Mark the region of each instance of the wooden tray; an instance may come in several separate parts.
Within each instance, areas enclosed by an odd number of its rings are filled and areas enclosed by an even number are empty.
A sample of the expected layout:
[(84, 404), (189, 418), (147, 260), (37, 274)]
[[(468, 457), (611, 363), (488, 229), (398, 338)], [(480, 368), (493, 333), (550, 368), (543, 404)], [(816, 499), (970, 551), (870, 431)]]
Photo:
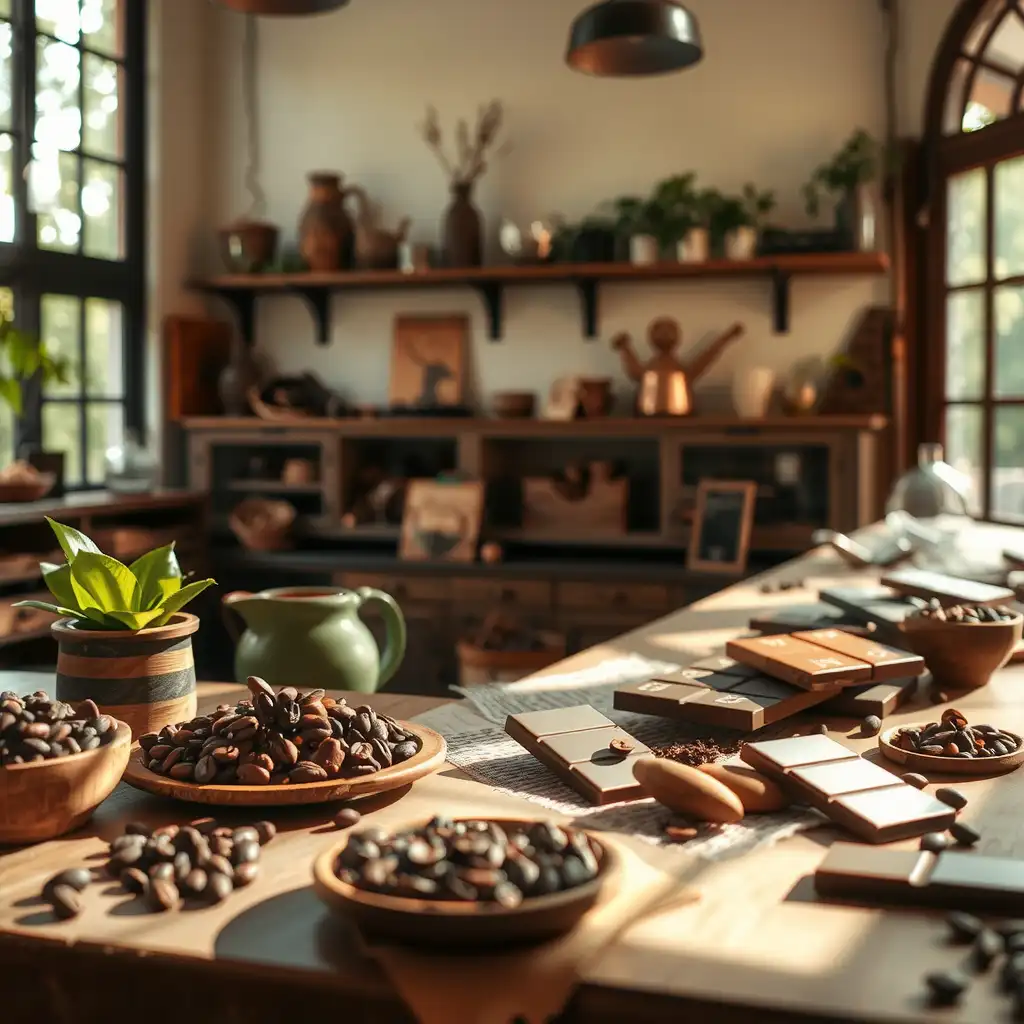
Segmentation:
[(122, 780), (136, 788), (158, 795), (200, 804), (235, 806), (279, 806), (302, 805), (368, 796), (404, 786), (438, 770), (445, 762), (447, 750), (445, 739), (438, 733), (424, 726), (400, 721), (400, 727), (420, 738), (421, 746), (416, 755), (401, 764), (361, 777), (292, 785), (263, 786), (231, 785), (203, 785), (175, 780), (152, 772), (142, 762), (142, 752), (136, 743)]
[[(987, 758), (960, 758), (928, 755), (904, 750), (894, 745), (892, 741), (900, 730), (915, 727), (915, 722), (887, 730), (878, 736), (879, 749), (884, 758), (900, 765), (911, 771), (980, 776), (996, 775), (1015, 769), (1024, 762), (1024, 746), (1009, 754)], [(1001, 730), (1021, 743), (1021, 736), (1009, 730)]]
[[(606, 884), (615, 885), (620, 863), (615, 851), (587, 832), (591, 846), (599, 861), (598, 874), (594, 879), (570, 890), (526, 899), (517, 908), (507, 909), (490, 902), (454, 902), (407, 898), (366, 891), (338, 880), (334, 866), (348, 839), (335, 844), (316, 859), (313, 866), (314, 889), (322, 901), (333, 911), (356, 922), (368, 935), (402, 943), (447, 947), (474, 947), (545, 941), (570, 931), (594, 905)], [(540, 817), (533, 819), (481, 816), (456, 820), (489, 820), (507, 828), (550, 819)], [(424, 825), (425, 818), (394, 828), (395, 832)]]

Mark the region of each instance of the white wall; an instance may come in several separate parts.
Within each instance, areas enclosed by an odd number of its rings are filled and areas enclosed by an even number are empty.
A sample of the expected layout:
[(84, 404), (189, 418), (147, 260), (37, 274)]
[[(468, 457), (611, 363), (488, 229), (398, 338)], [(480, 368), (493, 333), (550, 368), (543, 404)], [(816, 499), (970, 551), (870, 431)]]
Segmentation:
[[(415, 130), (427, 102), (437, 105), (446, 129), (493, 97), (503, 100), (512, 153), (492, 167), (476, 197), (492, 234), (501, 215), (524, 219), (555, 212), (577, 218), (608, 197), (645, 190), (664, 175), (693, 168), (705, 183), (732, 190), (749, 180), (779, 193), (778, 222), (805, 224), (798, 189), (816, 164), (830, 155), (856, 126), (883, 132), (883, 23), (877, 0), (691, 0), (705, 33), (706, 59), (689, 72), (655, 80), (596, 80), (569, 72), (561, 59), (568, 27), (586, 0), (519, 0), (515, 3), (445, 0), (353, 0), (349, 8), (324, 17), (261, 21), (259, 70), (263, 175), (270, 216), (293, 242), (309, 169), (338, 169), (383, 202), (389, 223), (410, 214), (414, 238), (434, 242), (447, 196), (444, 176)], [(619, 329), (641, 337), (654, 315), (676, 316), (690, 345), (739, 318), (748, 332), (708, 376), (711, 383), (726, 384), (734, 367), (759, 362), (783, 371), (802, 356), (833, 350), (864, 303), (886, 300), (885, 280), (813, 279), (794, 283), (791, 334), (773, 336), (766, 282), (707, 282), (602, 289), (600, 341), (582, 340), (576, 296), (569, 288), (513, 289), (507, 293), (505, 342), (489, 344), (478, 297), (469, 291), (340, 295), (335, 303), (330, 347), (315, 346), (311, 321), (298, 299), (262, 301), (258, 342), (284, 372), (312, 368), (362, 401), (385, 400), (392, 317), (398, 312), (470, 311), (474, 324), (473, 360), (482, 395), (496, 388), (545, 388), (552, 377), (568, 371), (621, 376), (606, 341)], [(156, 224), (168, 272), (181, 266), (187, 236), (205, 241), (205, 269), (216, 269), (209, 242), (216, 226), (245, 211), (240, 15), (206, 8), (207, 0), (172, 0), (162, 0), (167, 38), (162, 47), (187, 69), (173, 68), (176, 96), (164, 103), (164, 149), (162, 216)], [(900, 126), (917, 129), (931, 57), (955, 0), (904, 0)], [(154, 316), (188, 302), (165, 275)], [(193, 140), (182, 146), (171, 121), (187, 109)], [(193, 141), (205, 123), (204, 146)]]

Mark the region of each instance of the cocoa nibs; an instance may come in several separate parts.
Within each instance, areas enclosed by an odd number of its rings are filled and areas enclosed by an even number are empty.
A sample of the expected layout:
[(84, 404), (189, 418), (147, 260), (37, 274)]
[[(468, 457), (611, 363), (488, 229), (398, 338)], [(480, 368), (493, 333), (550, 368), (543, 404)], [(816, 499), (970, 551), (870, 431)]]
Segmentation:
[(739, 748), (739, 742), (733, 742), (722, 745), (713, 740), (696, 739), (692, 741), (682, 742), (661, 746), (654, 746), (650, 749), (656, 757), (668, 759), (691, 767), (695, 767), (722, 759), (736, 753)]

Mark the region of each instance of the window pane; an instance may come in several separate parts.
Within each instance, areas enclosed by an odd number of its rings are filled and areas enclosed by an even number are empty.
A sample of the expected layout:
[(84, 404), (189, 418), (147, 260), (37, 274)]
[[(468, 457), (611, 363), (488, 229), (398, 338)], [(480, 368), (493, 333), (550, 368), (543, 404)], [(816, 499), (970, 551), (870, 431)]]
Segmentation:
[(994, 257), (995, 262), (994, 273), (997, 279), (1024, 274), (1024, 157), (1000, 162), (994, 169), (994, 218), (995, 222)]
[(115, 63), (87, 53), (84, 57), (84, 89), (83, 148), (89, 154), (117, 159), (121, 157), (121, 140), (120, 119), (118, 111), (119, 89), (119, 66)]
[(86, 350), (86, 394), (93, 397), (121, 397), (123, 393), (123, 328), (122, 307), (120, 303), (99, 299), (87, 299), (85, 308)]
[(1014, 73), (1020, 71), (1024, 65), (1024, 21), (1012, 8), (1001, 21), (985, 50), (984, 58)]
[(985, 353), (983, 336), (984, 320), (984, 292), (981, 288), (951, 293), (947, 296), (946, 324), (946, 396), (950, 399), (976, 399), (982, 396), (984, 384), (984, 367)]
[(84, 160), (84, 181), (82, 193), (82, 211), (84, 215), (84, 255), (106, 259), (121, 259), (123, 254), (121, 223), (121, 171), (115, 166), (89, 160)]
[(95, 484), (102, 483), (105, 476), (105, 453), (110, 446), (122, 443), (124, 434), (124, 406), (120, 403), (91, 403), (86, 406), (87, 428), (87, 482)]
[(991, 484), (992, 518), (1024, 520), (1024, 468), (1020, 454), (1024, 448), (1024, 406), (1007, 406), (995, 408), (993, 427), (993, 460)]
[(968, 506), (971, 513), (978, 516), (981, 512), (981, 496), (983, 492), (983, 482), (982, 409), (977, 406), (948, 406), (945, 415), (945, 457), (947, 462), (970, 480), (971, 488), (968, 498)]
[(121, 0), (82, 0), (81, 9), (81, 26), (86, 46), (117, 56), (122, 53), (121, 36)]
[(37, 27), (39, 31), (48, 33), (68, 42), (77, 44), (80, 32), (79, 0), (36, 0), (35, 5)]
[(13, 39), (12, 24), (3, 21), (0, 25), (0, 127), (9, 128), (11, 124), (12, 111)]
[(13, 191), (13, 140), (10, 135), (2, 134), (0, 138), (0, 242), (13, 242), (16, 236), (16, 212)]
[(11, 16), (11, 6), (12, 0), (0, 0), (0, 16), (9, 17)]
[(80, 406), (76, 403), (64, 403), (44, 402), (42, 409), (42, 445), (45, 450), (65, 453), (65, 483), (70, 486), (82, 484)]
[(984, 169), (979, 168), (950, 178), (948, 184), (947, 217), (947, 280), (950, 285), (961, 285), (985, 280), (986, 177)]
[(68, 151), (76, 150), (81, 144), (82, 119), (79, 104), (80, 54), (74, 47), (39, 37), (37, 41), (37, 75), (35, 104), (36, 114), (35, 141), (47, 148)]
[(53, 383), (47, 385), (44, 394), (49, 397), (60, 396), (75, 396), (81, 394), (80, 327), (80, 299), (59, 295), (44, 295), (41, 299), (41, 338), (52, 355), (67, 359), (70, 368), (69, 379), (67, 384)]
[(994, 290), (993, 303), (995, 339), (995, 364), (993, 374), (993, 392), (998, 397), (1024, 397), (1024, 286), (1007, 286)]
[(37, 218), (38, 242), (41, 248), (62, 251), (77, 251), (83, 224), (79, 213), (77, 171), (78, 159), (73, 153), (56, 153), (56, 160), (42, 164), (47, 182), (45, 191), (53, 197), (39, 212)]
[(1014, 79), (980, 66), (975, 73), (967, 106), (969, 112), (972, 107), (978, 108), (979, 116), (984, 117), (983, 112), (987, 112), (991, 121), (1002, 119), (1010, 115), (1015, 88)]

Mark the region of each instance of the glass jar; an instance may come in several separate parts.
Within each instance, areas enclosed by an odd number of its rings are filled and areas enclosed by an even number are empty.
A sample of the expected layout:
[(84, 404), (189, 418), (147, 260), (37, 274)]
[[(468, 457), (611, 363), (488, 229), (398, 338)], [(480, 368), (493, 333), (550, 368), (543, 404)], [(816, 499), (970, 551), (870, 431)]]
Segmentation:
[(158, 482), (159, 464), (155, 455), (142, 444), (136, 431), (129, 428), (125, 433), (123, 441), (108, 448), (105, 454), (105, 480), (107, 489), (115, 493), (147, 493), (155, 489)]
[(941, 444), (925, 443), (918, 446), (918, 465), (900, 476), (893, 488), (886, 505), (886, 513), (903, 512), (918, 519), (933, 519), (943, 516), (969, 517), (969, 500), (971, 485), (969, 479), (944, 461), (944, 452)]

